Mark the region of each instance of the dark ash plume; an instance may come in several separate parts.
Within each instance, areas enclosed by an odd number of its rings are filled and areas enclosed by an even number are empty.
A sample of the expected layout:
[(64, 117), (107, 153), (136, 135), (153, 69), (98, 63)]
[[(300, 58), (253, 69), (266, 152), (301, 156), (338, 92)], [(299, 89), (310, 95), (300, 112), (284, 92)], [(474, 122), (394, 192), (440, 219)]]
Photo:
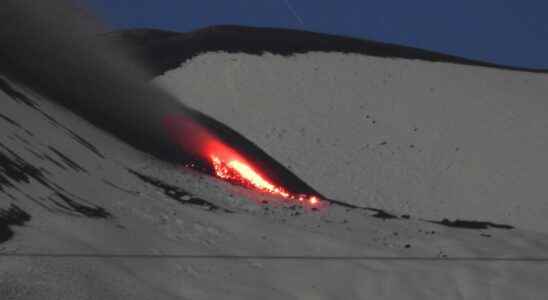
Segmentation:
[(251, 142), (220, 122), (187, 107), (165, 92), (149, 84), (147, 80), (151, 77), (142, 65), (128, 56), (120, 43), (111, 43), (97, 35), (102, 32), (102, 26), (78, 9), (74, 3), (68, 0), (2, 0), (0, 7), (0, 72), (40, 92), (96, 125), (115, 135), (137, 148), (169, 162), (185, 164), (191, 162), (205, 163), (191, 151), (198, 146), (192, 144), (194, 133), (188, 132), (174, 141), (164, 123), (166, 117), (176, 117), (195, 122), (218, 138), (235, 148), (262, 170), (268, 170), (272, 180), (285, 186), (291, 191), (298, 193), (317, 194), (313, 189)]
[(133, 61), (118, 48), (97, 37), (102, 28), (94, 19), (87, 17), (71, 1), (59, 0), (38, 1), (32, 0), (3, 0), (0, 6), (0, 72), (8, 74), (13, 78), (37, 90), (82, 116), (96, 125), (105, 129), (144, 151), (151, 153), (161, 158), (171, 160), (180, 158), (177, 148), (169, 143), (161, 122), (162, 117), (168, 113), (192, 114), (187, 108), (166, 93), (148, 84), (146, 80), (147, 72), (139, 63)]

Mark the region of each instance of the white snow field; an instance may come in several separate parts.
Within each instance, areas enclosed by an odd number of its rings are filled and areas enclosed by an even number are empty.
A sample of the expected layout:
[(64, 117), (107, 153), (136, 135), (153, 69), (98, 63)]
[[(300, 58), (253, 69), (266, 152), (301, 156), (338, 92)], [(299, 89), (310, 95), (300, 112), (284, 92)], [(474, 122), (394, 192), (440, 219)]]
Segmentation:
[[(400, 60), (382, 60), (358, 56), (315, 54), (289, 57), (206, 54), (157, 80), (187, 102), (208, 112), (247, 136), (328, 196), (353, 203), (387, 208), (395, 214), (412, 213), (409, 219), (381, 219), (370, 211), (333, 206), (325, 211), (313, 212), (279, 204), (259, 205), (255, 202), (274, 199), (157, 160), (130, 147), (63, 108), (2, 76), (0, 84), (0, 237), (0, 299), (542, 299), (548, 292), (546, 284), (548, 239), (541, 217), (547, 206), (543, 203), (544, 141), (543, 76), (489, 70)], [(474, 218), (511, 223), (516, 229), (487, 228), (475, 230), (442, 226), (420, 220), (433, 216)]]
[(246, 136), (309, 184), (328, 197), (354, 204), (381, 208), (426, 219), (455, 218), (499, 222), (535, 231), (548, 232), (548, 207), (546, 183), (548, 176), (548, 83), (548, 74), (513, 71), (420, 60), (384, 58), (355, 54), (313, 52), (286, 57), (272, 54), (257, 55), (210, 52), (198, 56), (156, 78), (154, 82), (170, 91), (184, 102), (208, 114)]

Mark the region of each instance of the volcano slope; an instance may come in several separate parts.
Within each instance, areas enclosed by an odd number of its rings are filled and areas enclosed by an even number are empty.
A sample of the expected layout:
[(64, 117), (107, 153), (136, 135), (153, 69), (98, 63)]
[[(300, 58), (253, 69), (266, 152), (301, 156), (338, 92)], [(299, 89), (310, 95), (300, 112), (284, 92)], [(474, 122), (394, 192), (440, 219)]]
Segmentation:
[(157, 73), (155, 82), (189, 105), (208, 114), (244, 135), (325, 196), (359, 205), (372, 206), (430, 219), (453, 218), (484, 219), (544, 232), (548, 229), (548, 202), (544, 201), (548, 162), (545, 156), (548, 148), (547, 74), (544, 70), (521, 69), (483, 63), (422, 50), (360, 40), (298, 31), (220, 26), (180, 35), (143, 30), (127, 31), (109, 35), (110, 39), (132, 41), (134, 55), (148, 62)]
[[(7, 75), (2, 75), (0, 86), (0, 295), (5, 299), (255, 299), (309, 299), (462, 298), (533, 299), (548, 292), (541, 278), (548, 270), (545, 254), (548, 247), (548, 235), (541, 230), (533, 230), (525, 220), (516, 218), (512, 228), (496, 225), (502, 219), (486, 210), (476, 216), (467, 212), (459, 216), (495, 222), (460, 222), (438, 218), (438, 223), (425, 221), (427, 215), (400, 216), (410, 211), (397, 206), (387, 212), (334, 204), (325, 210), (311, 211), (284, 202), (275, 197), (241, 188), (195, 171), (161, 161), (128, 145), (27, 86), (18, 83)], [(320, 127), (325, 132), (307, 132), (315, 127), (309, 126), (298, 139), (290, 137), (300, 130), (271, 134), (273, 143), (263, 143), (255, 112), (262, 111), (261, 117), (279, 116), (269, 98), (269, 86), (277, 83), (274, 77), (262, 85), (265, 90), (247, 101), (249, 127), (238, 128), (240, 114), (227, 105), (239, 94), (226, 93), (216, 100), (234, 116), (227, 121), (211, 103), (211, 113), (251, 138), (283, 164), (287, 164), (315, 188), (333, 198), (369, 207), (368, 197), (352, 197), (336, 177), (354, 173), (351, 167), (337, 169), (336, 147), (306, 146), (308, 137), (331, 138), (328, 128)], [(184, 101), (197, 107), (211, 97), (205, 83), (213, 77), (207, 64), (219, 59), (219, 74), (227, 74), (224, 58), (236, 63), (241, 59), (261, 61), (270, 74), (292, 75), (274, 68), (276, 59), (295, 65), (292, 70), (307, 70), (293, 57), (204, 54), (193, 59), (203, 65), (187, 93), (182, 94), (181, 72), (190, 81), (187, 70), (194, 70), (191, 63), (154, 81), (158, 84), (168, 84), (171, 91)], [(290, 127), (297, 120), (318, 126), (330, 119), (333, 129), (344, 125), (353, 110), (340, 101), (336, 107), (348, 109), (347, 119), (333, 112), (316, 111), (318, 100), (306, 107), (316, 117), (282, 118)], [(321, 159), (306, 167), (311, 168), (330, 166), (334, 168), (323, 185), (313, 181), (321, 175), (307, 176), (300, 163), (311, 163), (302, 152), (307, 149), (311, 158)], [(404, 123), (409, 121), (401, 110), (380, 111), (369, 117), (361, 129), (373, 133), (369, 126), (382, 124), (385, 116), (399, 113)], [(378, 58), (355, 55), (314, 54), (317, 63), (338, 65), (330, 59), (355, 59), (375, 62)], [(239, 82), (238, 71), (248, 71), (240, 65), (233, 74), (235, 92), (259, 93), (254, 82)], [(371, 152), (368, 162), (384, 159), (389, 167), (395, 157), (383, 152)], [(381, 180), (368, 182), (369, 172), (361, 172), (363, 185), (383, 187)], [(402, 194), (401, 201), (409, 201), (404, 185), (393, 184), (393, 192)], [(276, 152), (277, 146), (292, 147), (279, 152), (299, 155), (285, 159)], [(344, 84), (337, 82), (329, 91), (345, 94)], [(410, 62), (386, 59), (382, 65)], [(284, 112), (288, 114), (296, 108), (291, 100)], [(198, 79), (202, 80), (202, 97), (197, 93)], [(522, 196), (523, 205), (531, 205), (530, 197)], [(261, 126), (280, 125), (267, 119)], [(525, 75), (521, 73), (508, 73), (510, 79)], [(526, 98), (522, 104), (535, 103), (534, 98)], [(222, 90), (211, 83), (213, 94)], [(458, 203), (468, 210), (466, 198)], [(317, 156), (326, 150), (335, 151), (324, 156)], [(496, 71), (477, 68), (478, 73)], [(427, 131), (419, 123), (417, 132)], [(416, 204), (427, 210), (427, 202)], [(526, 74), (532, 83), (537, 77)], [(301, 106), (310, 99), (302, 97)], [(449, 65), (456, 69), (469, 67)], [(530, 113), (542, 114), (542, 109)]]

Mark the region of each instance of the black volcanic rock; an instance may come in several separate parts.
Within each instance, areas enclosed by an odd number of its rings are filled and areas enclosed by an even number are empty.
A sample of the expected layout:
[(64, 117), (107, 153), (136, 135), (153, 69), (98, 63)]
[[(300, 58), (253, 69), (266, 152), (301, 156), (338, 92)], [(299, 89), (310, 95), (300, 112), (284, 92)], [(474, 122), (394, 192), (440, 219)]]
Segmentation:
[(31, 217), (29, 214), (17, 206), (12, 204), (6, 209), (0, 209), (0, 243), (6, 242), (8, 240), (13, 237), (13, 231), (11, 230), (11, 226), (23, 226), (26, 222), (30, 221)]
[(513, 229), (514, 227), (509, 225), (493, 223), (491, 222), (480, 221), (462, 220), (458, 220), (451, 221), (447, 219), (443, 219), (442, 221), (429, 221), (433, 223), (450, 227), (462, 228), (467, 229), (487, 229), (491, 228), (504, 229)]
[(209, 27), (186, 33), (180, 33), (151, 29), (135, 29), (112, 32), (103, 35), (104, 38), (117, 42), (122, 42), (131, 53), (140, 60), (145, 62), (153, 73), (157, 75), (178, 67), (187, 60), (203, 53), (221, 51), (232, 53), (244, 53), (258, 55), (269, 53), (286, 56), (297, 54), (317, 51), (322, 52), (330, 52), (353, 53), (379, 57), (392, 58), (416, 59), (434, 62), (447, 62), (451, 63), (523, 71), (544, 73), (548, 70), (512, 67), (474, 60), (427, 50), (368, 40), (306, 31), (274, 28), (261, 28), (227, 25)]

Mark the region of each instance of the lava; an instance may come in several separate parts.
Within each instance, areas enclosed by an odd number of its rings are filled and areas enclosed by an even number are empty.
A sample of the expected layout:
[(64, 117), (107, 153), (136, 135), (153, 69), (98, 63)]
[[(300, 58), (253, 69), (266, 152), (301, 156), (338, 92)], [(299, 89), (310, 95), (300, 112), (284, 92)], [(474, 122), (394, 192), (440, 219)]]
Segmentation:
[(224, 161), (214, 154), (213, 153), (210, 157), (214, 170), (216, 176), (229, 182), (255, 189), (259, 191), (279, 196), (286, 199), (298, 202), (302, 205), (314, 208), (319, 208), (322, 203), (319, 198), (315, 196), (297, 195), (292, 194), (287, 191), (283, 187), (277, 186), (261, 175), (247, 162), (236, 158)]
[(297, 202), (302, 205), (309, 206), (313, 208), (319, 208), (322, 203), (318, 197), (291, 193), (283, 187), (276, 184), (263, 174), (239, 153), (219, 140), (212, 140), (208, 145), (206, 152), (213, 168), (214, 173), (217, 177), (229, 182), (262, 192), (272, 194), (288, 200)]
[[(206, 161), (210, 164), (212, 171), (212, 175), (228, 182), (261, 192), (271, 194), (307, 207), (318, 208), (324, 203), (316, 196), (291, 193), (285, 188), (277, 184), (270, 179), (239, 152), (228, 145), (221, 139), (189, 117), (175, 116), (165, 118), (164, 123), (173, 140), (187, 153), (189, 153)], [(186, 164), (191, 167), (195, 164)]]
[(233, 181), (243, 185), (250, 186), (262, 191), (274, 194), (279, 195), (285, 198), (289, 198), (290, 194), (282, 188), (276, 186), (257, 173), (248, 163), (235, 159), (225, 162), (215, 155), (211, 155), (211, 161), (213, 165), (215, 173), (218, 177), (229, 181)]

